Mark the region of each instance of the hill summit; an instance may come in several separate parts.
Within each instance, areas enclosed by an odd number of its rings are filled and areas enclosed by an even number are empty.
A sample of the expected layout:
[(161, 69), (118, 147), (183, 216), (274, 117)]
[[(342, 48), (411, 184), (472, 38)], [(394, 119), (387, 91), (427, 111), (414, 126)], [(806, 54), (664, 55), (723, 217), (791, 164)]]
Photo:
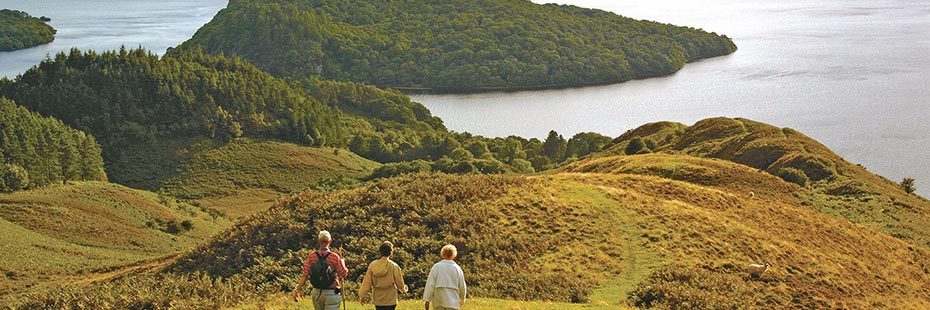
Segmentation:
[[(864, 167), (848, 162), (819, 142), (793, 129), (781, 128), (747, 119), (713, 118), (700, 121), (691, 126), (669, 122), (647, 124), (621, 135), (594, 157), (602, 158), (571, 165), (566, 169), (572, 171), (603, 171), (611, 169), (621, 169), (623, 156), (618, 155), (658, 152), (721, 159), (758, 169), (805, 188), (801, 195), (805, 205), (828, 213), (840, 215), (850, 221), (876, 229), (918, 246), (930, 248), (930, 207), (924, 199), (906, 193), (900, 185), (868, 171)], [(684, 167), (652, 167), (667, 177), (700, 173)], [(745, 184), (743, 191), (752, 191), (754, 184)], [(706, 184), (714, 184), (718, 180), (705, 180)]]

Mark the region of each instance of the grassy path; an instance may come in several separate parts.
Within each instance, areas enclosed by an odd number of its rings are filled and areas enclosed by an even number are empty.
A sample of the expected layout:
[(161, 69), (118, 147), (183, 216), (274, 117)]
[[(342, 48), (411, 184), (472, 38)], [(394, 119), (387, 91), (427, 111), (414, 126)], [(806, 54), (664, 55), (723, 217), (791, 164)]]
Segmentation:
[(615, 200), (610, 198), (610, 194), (617, 189), (605, 187), (599, 187), (603, 198), (599, 199), (617, 221), (616, 226), (621, 234), (623, 256), (620, 259), (624, 267), (618, 275), (604, 282), (589, 296), (591, 305), (598, 306), (618, 306), (625, 305), (627, 296), (643, 278), (647, 276), (655, 268), (661, 266), (661, 259), (644, 245), (643, 230), (639, 227), (635, 212), (628, 207), (620, 204)]
[[(576, 201), (582, 202), (596, 210), (597, 217), (607, 218), (618, 228), (605, 238), (617, 246), (622, 247), (621, 256), (617, 258), (623, 266), (622, 271), (607, 278), (591, 293), (589, 303), (579, 304), (552, 302), (524, 301), (484, 298), (474, 298), (467, 301), (463, 309), (467, 310), (474, 309), (534, 310), (543, 309), (627, 309), (626, 300), (627, 293), (634, 288), (636, 284), (654, 268), (660, 264), (659, 257), (643, 246), (643, 232), (638, 225), (638, 220), (634, 211), (613, 199), (609, 188), (593, 188), (574, 181), (565, 180), (569, 191), (560, 193)], [(289, 300), (285, 294), (270, 296), (269, 301), (241, 306), (235, 309), (312, 309), (312, 302), (306, 299), (298, 303)], [(423, 309), (423, 303), (417, 300), (405, 300), (400, 303), (397, 309), (407, 309), (416, 310)], [(373, 309), (371, 305), (364, 306), (355, 302), (348, 302), (345, 307), (350, 310)]]

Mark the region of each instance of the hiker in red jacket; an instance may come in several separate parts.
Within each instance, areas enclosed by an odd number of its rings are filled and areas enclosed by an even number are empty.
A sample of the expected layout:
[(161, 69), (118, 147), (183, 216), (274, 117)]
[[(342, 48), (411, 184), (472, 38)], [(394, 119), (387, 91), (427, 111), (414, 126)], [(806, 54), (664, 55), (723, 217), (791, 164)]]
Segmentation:
[(319, 249), (309, 254), (304, 264), (301, 278), (293, 293), (293, 297), (294, 301), (299, 302), (301, 298), (300, 293), (308, 279), (309, 279), (313, 288), (311, 296), (315, 310), (338, 310), (339, 305), (342, 301), (341, 292), (341, 282), (348, 276), (348, 270), (343, 259), (336, 253), (329, 250), (333, 238), (329, 232), (324, 230), (319, 233), (318, 238)]

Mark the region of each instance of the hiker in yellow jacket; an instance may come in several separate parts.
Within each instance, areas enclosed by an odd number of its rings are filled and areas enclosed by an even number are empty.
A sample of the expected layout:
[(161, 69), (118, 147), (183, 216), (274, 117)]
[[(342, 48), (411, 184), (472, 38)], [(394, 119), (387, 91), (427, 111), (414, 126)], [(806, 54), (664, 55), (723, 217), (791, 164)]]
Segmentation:
[(370, 263), (359, 289), (358, 295), (362, 304), (365, 304), (368, 296), (368, 292), (371, 291), (372, 299), (371, 299), (377, 310), (395, 310), (398, 299), (398, 291), (405, 294), (408, 290), (408, 286), (404, 284), (403, 272), (399, 266), (389, 258), (393, 252), (393, 243), (386, 241), (379, 248), (380, 258)]

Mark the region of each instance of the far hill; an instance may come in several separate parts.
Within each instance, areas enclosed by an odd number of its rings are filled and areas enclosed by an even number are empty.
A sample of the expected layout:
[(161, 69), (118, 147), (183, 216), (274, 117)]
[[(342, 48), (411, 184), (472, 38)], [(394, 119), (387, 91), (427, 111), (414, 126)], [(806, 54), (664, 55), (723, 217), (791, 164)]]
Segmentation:
[(312, 148), (284, 142), (255, 140), (240, 138), (218, 147), (194, 154), (191, 159), (180, 166), (178, 173), (163, 184), (161, 192), (178, 198), (195, 201), (203, 206), (216, 209), (235, 217), (253, 213), (271, 206), (274, 200), (282, 196), (310, 189), (331, 189), (353, 184), (370, 175), (380, 164), (363, 158), (347, 150), (331, 148)]
[(564, 87), (611, 83), (673, 73), (690, 61), (729, 54), (737, 49), (729, 38), (697, 29), (628, 18), (604, 11), (563, 5), (541, 5), (523, 0), (381, 1), (345, 0), (234, 0), (180, 48), (202, 48), (208, 53), (241, 56), (274, 75), (294, 77), (318, 76), (329, 79), (359, 82), (385, 87), (438, 91), (464, 91)]
[[(648, 124), (623, 134), (606, 147), (600, 156), (609, 156), (619, 154), (659, 152), (724, 159), (758, 169), (808, 188), (804, 195), (805, 204), (826, 213), (837, 214), (853, 222), (867, 226), (926, 249), (930, 248), (930, 206), (925, 199), (905, 193), (900, 185), (868, 171), (864, 167), (848, 162), (817, 141), (789, 128), (781, 128), (745, 119), (713, 118), (700, 121), (691, 126), (668, 122)], [(624, 159), (602, 159), (569, 166), (568, 170), (601, 171), (607, 167), (611, 169), (622, 169)], [(668, 176), (695, 174), (684, 167), (656, 167)], [(746, 192), (753, 189), (750, 185), (745, 187)], [(708, 180), (709, 184), (714, 184), (715, 180)]]
[(28, 48), (52, 42), (57, 31), (46, 23), (51, 20), (45, 17), (37, 18), (32, 16), (25, 12), (15, 10), (3, 9), (0, 12), (0, 51), (10, 51)]
[(37, 189), (0, 195), (0, 242), (4, 248), (0, 253), (0, 295), (20, 292), (26, 289), (63, 285), (76, 281), (102, 277), (107, 273), (191, 248), (229, 225), (229, 220), (200, 208), (176, 202), (174, 198), (112, 184), (97, 182), (83, 182), (66, 185), (55, 185)]

